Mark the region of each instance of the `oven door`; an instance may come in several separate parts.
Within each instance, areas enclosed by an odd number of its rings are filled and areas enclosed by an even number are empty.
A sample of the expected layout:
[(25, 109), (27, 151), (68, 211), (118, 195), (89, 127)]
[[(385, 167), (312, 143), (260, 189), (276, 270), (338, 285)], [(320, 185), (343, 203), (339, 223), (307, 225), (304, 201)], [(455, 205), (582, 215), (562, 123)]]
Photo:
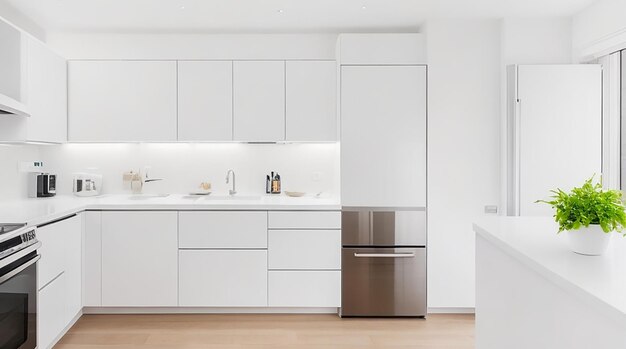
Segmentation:
[(371, 316), (392, 317), (396, 316), (421, 317), (426, 315), (426, 248), (342, 248), (342, 299), (341, 316)]
[(37, 314), (37, 262), (40, 257), (35, 251), (6, 264), (8, 257), (0, 262), (0, 348), (7, 349), (35, 349), (37, 344), (36, 334)]

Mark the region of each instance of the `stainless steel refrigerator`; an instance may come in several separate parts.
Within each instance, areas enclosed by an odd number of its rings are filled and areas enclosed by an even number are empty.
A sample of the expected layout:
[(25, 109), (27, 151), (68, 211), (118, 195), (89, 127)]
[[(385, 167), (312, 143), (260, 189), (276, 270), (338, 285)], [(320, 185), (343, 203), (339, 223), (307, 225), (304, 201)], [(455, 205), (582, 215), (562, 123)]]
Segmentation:
[(407, 316), (422, 317), (426, 315), (426, 275), (427, 253), (426, 214), (426, 105), (427, 67), (423, 65), (383, 66), (341, 66), (341, 160), (342, 220), (342, 297), (341, 316)]

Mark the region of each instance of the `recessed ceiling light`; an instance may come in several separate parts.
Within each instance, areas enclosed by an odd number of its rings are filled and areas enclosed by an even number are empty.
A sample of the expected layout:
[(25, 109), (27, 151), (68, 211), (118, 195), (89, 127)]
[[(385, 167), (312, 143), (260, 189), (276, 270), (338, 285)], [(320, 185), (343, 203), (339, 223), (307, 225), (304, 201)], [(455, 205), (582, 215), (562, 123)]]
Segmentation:
[(284, 10), (282, 9), (280, 9), (276, 11), (280, 14), (283, 14), (284, 12)]
[(364, 10), (368, 9), (367, 8), (366, 5), (362, 5), (361, 9)]
[(183, 10), (185, 9), (185, 6), (180, 6), (180, 9)]

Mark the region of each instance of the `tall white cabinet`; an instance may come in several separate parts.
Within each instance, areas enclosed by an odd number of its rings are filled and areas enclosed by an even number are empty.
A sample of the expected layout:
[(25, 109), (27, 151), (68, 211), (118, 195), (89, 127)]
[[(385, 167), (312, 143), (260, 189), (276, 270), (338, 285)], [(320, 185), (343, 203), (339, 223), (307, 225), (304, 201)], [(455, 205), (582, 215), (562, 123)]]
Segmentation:
[(549, 198), (551, 190), (557, 187), (567, 191), (595, 175), (598, 181), (602, 170), (602, 66), (593, 64), (581, 65), (522, 65), (509, 67), (509, 111), (507, 141), (507, 205), (508, 215), (535, 216), (551, 216), (554, 212), (549, 206), (536, 204), (536, 200)]
[(150, 142), (167, 141), (176, 141), (177, 137), (177, 74), (175, 61), (70, 61), (68, 74), (69, 94), (69, 140), (77, 142), (125, 142), (146, 141)]
[(178, 141), (229, 141), (233, 139), (233, 63), (229, 61), (178, 61)]
[(341, 69), (341, 180), (342, 206), (409, 207), (426, 207), (426, 111), (427, 68), (422, 65), (360, 65), (356, 66), (343, 65)]
[(233, 94), (234, 102), (234, 141), (280, 141), (285, 139), (285, 61), (235, 61), (233, 66), (234, 88)]

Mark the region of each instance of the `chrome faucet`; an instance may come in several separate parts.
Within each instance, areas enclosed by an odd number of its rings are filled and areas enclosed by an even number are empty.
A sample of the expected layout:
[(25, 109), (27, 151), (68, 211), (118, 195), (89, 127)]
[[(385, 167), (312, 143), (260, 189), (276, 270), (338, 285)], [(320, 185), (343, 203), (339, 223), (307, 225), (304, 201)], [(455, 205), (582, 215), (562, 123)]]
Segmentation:
[(229, 190), (229, 195), (233, 196), (234, 195), (237, 193), (235, 189), (236, 188), (235, 183), (235, 174), (233, 170), (231, 169), (229, 169), (227, 173), (226, 179), (226, 183), (229, 184), (230, 173), (231, 174), (232, 172), (232, 189)]

